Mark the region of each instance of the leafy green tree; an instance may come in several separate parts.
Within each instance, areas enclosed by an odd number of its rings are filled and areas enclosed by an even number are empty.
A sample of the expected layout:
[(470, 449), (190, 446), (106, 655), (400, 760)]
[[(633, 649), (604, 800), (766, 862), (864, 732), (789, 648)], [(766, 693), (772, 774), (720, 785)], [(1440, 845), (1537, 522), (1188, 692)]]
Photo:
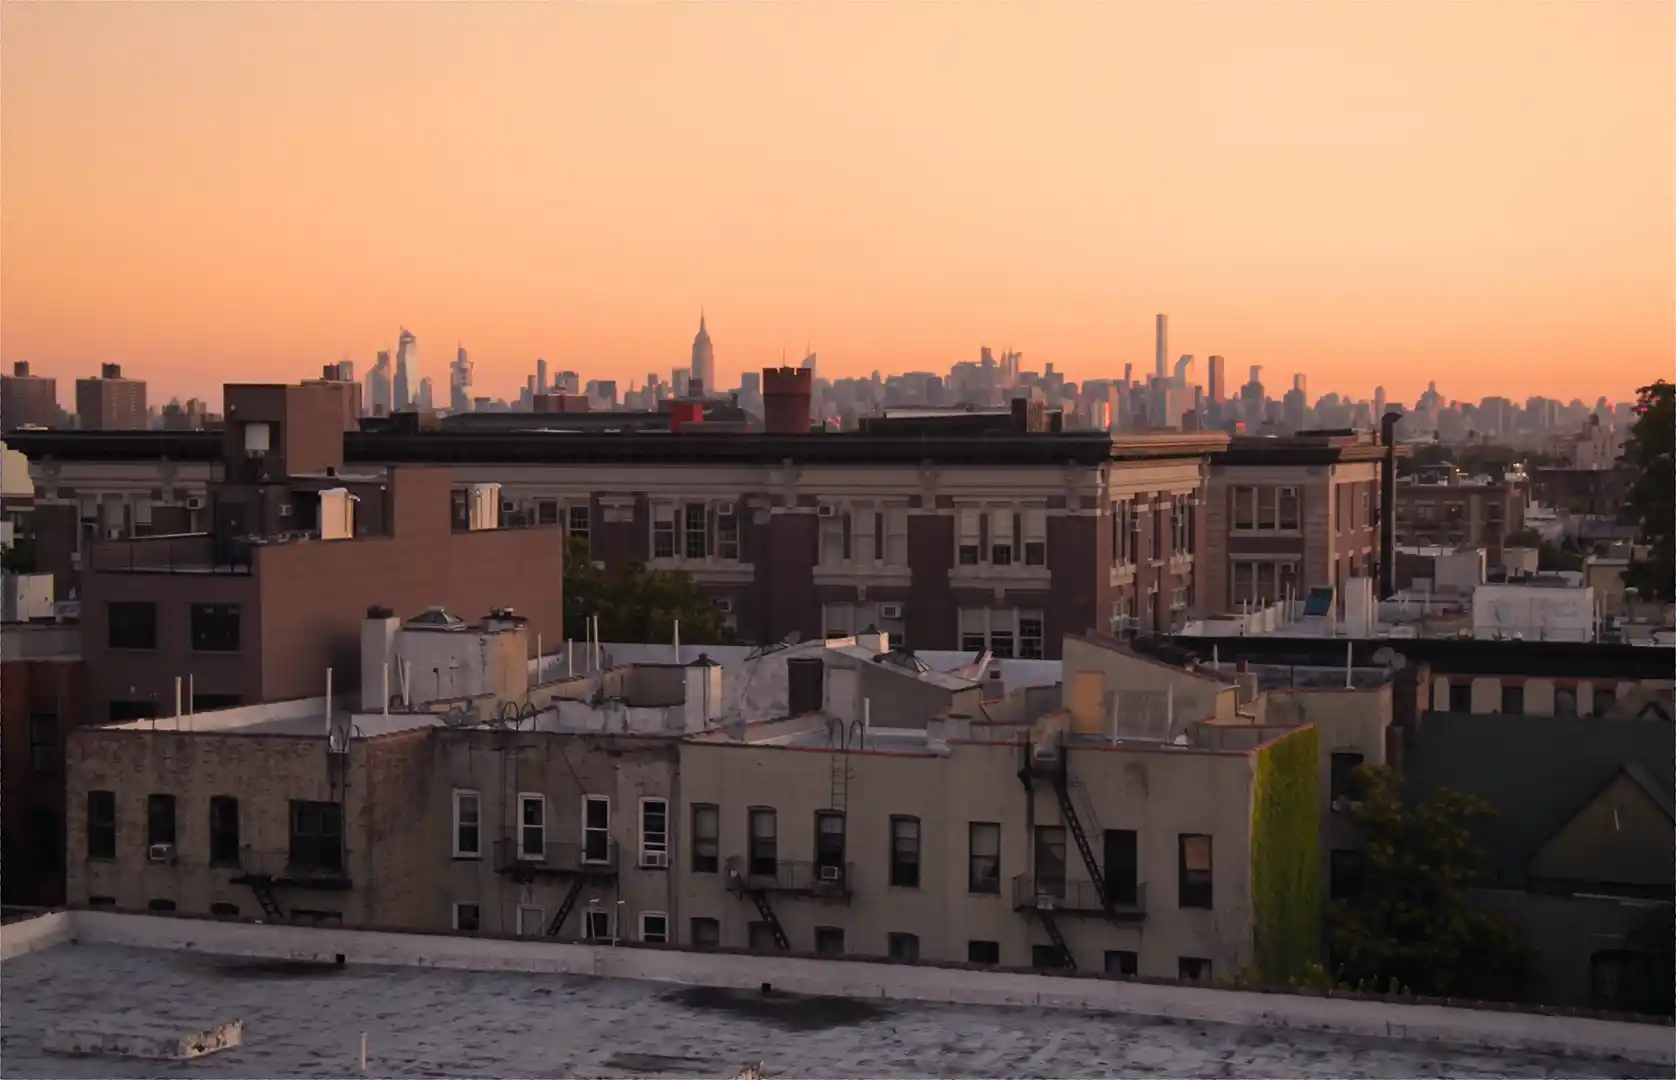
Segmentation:
[(1335, 983), (1384, 992), (1399, 989), (1422, 995), (1514, 1000), (1522, 996), (1531, 974), (1531, 953), (1520, 932), (1508, 921), (1469, 902), (1468, 890), (1484, 882), (1484, 854), (1472, 839), (1473, 826), (1493, 817), (1493, 810), (1482, 800), (1453, 791), (1439, 791), (1419, 804), (1402, 801), (1397, 774), (1385, 766), (1362, 766), (1354, 776), (1359, 804), (1352, 814), (1366, 841), (1362, 879), (1354, 897), (1332, 901), (1327, 922)]
[(652, 570), (636, 560), (613, 572), (596, 564), (585, 542), (573, 539), (567, 545), (564, 578), (566, 627), (573, 637), (582, 634), (586, 619), (598, 615), (601, 640), (625, 642), (667, 642), (673, 639), (675, 622), (679, 619), (682, 644), (714, 644), (726, 641), (729, 637), (722, 612), (698, 590), (690, 575), (677, 571)]
[(1676, 389), (1669, 381), (1661, 380), (1638, 390), (1637, 415), (1623, 459), (1637, 474), (1628, 502), (1640, 524), (1640, 541), (1651, 548), (1648, 559), (1635, 561), (1623, 575), (1627, 585), (1637, 588), (1643, 596), (1665, 602), (1676, 602), (1676, 543), (1672, 543), (1676, 522), (1676, 467), (1673, 463), (1673, 444), (1676, 440)]

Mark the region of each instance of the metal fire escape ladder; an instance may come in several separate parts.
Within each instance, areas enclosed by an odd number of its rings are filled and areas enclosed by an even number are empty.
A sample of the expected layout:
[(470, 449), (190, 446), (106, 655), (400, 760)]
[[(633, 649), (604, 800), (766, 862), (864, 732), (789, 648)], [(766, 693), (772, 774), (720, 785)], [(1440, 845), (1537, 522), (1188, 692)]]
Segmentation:
[[(1054, 787), (1066, 827), (1070, 831), (1083, 860), (1103, 910), (1110, 914), (1113, 908), (1112, 898), (1101, 866), (1084, 825), (1084, 814), (1079, 814), (1070, 777), (1069, 747), (1062, 742), (1060, 763), (1054, 777)], [(1094, 819), (1092, 803), (1085, 807), (1087, 821), (1097, 829), (1099, 824)]]
[(245, 882), (255, 895), (266, 917), (271, 921), (282, 921), (286, 918), (274, 890), (272, 879), (266, 875), (250, 875), (245, 878)]
[(853, 768), (849, 756), (852, 741), (859, 742), (860, 737), (859, 725), (845, 726), (841, 720), (834, 720), (829, 732), (829, 741), (832, 745), (830, 809), (841, 814), (847, 814), (847, 790)]
[(1058, 925), (1055, 913), (1051, 909), (1037, 908), (1037, 914), (1052, 943), (1058, 950), (1067, 971), (1075, 972), (1078, 968), (1075, 959)]
[(583, 879), (579, 876), (573, 879), (567, 892), (555, 916), (548, 926), (547, 937), (559, 937), (566, 921), (576, 905), (585, 884)]
[(749, 889), (749, 893), (764, 922), (768, 925), (778, 949), (783, 952), (790, 952), (790, 942), (768, 899), (765, 889)]
[[(1038, 897), (1038, 902), (1032, 909), (1042, 924), (1051, 942), (1058, 951), (1066, 970), (1074, 972), (1077, 968), (1075, 957), (1061, 931), (1054, 910), (1049, 906), (1045, 906)], [(1027, 737), (1023, 742), (1021, 765), (1017, 773), (1026, 791), (1027, 800), (1034, 801), (1034, 789), (1032, 774), (1035, 765), (1032, 745)], [(1060, 764), (1055, 773), (1055, 789), (1059, 790), (1067, 768), (1062, 747)], [(1086, 848), (1087, 842), (1079, 827), (1073, 830), (1078, 839), (1079, 846)], [(1068, 805), (1068, 796), (1062, 795), (1060, 800), (1062, 808)]]

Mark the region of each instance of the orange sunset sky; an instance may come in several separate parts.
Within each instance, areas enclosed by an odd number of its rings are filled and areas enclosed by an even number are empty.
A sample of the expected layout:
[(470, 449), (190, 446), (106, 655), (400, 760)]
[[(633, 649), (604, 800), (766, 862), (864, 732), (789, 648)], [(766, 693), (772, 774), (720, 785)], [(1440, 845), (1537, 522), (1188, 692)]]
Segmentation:
[(346, 357), (363, 373), (404, 324), (419, 336), (421, 367), (442, 389), (457, 340), (477, 359), (477, 392), (508, 396), (541, 355), (555, 368), (636, 381), (685, 363), (701, 305), (708, 314), (723, 382), (813, 344), (825, 375), (944, 369), (989, 344), (1085, 378), (1151, 368), (1153, 312), (1171, 314), (1171, 354), (1225, 354), (1235, 383), (1256, 363), (1276, 393), (1300, 370), (1312, 390), (1413, 399), (1431, 377), (1450, 398), (1628, 395), (1671, 367), (1676, 350), (1676, 5), (1667, 0), (1395, 2), (807, 2), (250, 3), (5, 3), (0, 9), (0, 353), (68, 382), (110, 360), (152, 383), (152, 401), (195, 394), (218, 404), (223, 380), (293, 380)]

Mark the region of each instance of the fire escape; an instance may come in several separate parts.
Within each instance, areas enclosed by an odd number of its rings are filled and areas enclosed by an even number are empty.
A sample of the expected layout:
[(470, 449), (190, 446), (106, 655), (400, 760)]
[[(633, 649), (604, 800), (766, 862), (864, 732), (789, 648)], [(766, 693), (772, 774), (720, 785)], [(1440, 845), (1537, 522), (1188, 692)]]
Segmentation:
[(496, 845), (497, 870), (512, 881), (528, 885), (539, 879), (569, 882), (558, 910), (546, 928), (547, 937), (559, 937), (588, 884), (610, 882), (619, 875), (617, 842), (602, 836), (579, 843), (546, 843), (543, 838), (526, 843), (525, 837), (498, 841)]

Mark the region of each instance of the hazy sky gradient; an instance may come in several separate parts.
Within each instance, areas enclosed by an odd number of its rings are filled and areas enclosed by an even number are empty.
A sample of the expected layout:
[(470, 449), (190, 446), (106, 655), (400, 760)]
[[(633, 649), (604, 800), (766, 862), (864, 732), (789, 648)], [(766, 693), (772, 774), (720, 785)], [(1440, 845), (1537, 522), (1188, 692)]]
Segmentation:
[(1447, 396), (1627, 396), (1676, 356), (1676, 3), (1649, 2), (1209, 2), (551, 3), (14, 3), (0, 9), (0, 351), (66, 381), (113, 360), (168, 392), (219, 398), (224, 379), (293, 380), (345, 356), (363, 373), (405, 324), (419, 336), (422, 369), (443, 389), (456, 340), (477, 359), (478, 394), (509, 395), (536, 361), (633, 382), (685, 362), (701, 305), (708, 314), (723, 382), (813, 344), (827, 375), (944, 369), (988, 344), (1087, 378), (1151, 369), (1153, 312), (1171, 313), (1173, 354), (1226, 355), (1234, 384), (1256, 363), (1277, 391), (1303, 370), (1312, 390), (1415, 397), (1433, 377)]

